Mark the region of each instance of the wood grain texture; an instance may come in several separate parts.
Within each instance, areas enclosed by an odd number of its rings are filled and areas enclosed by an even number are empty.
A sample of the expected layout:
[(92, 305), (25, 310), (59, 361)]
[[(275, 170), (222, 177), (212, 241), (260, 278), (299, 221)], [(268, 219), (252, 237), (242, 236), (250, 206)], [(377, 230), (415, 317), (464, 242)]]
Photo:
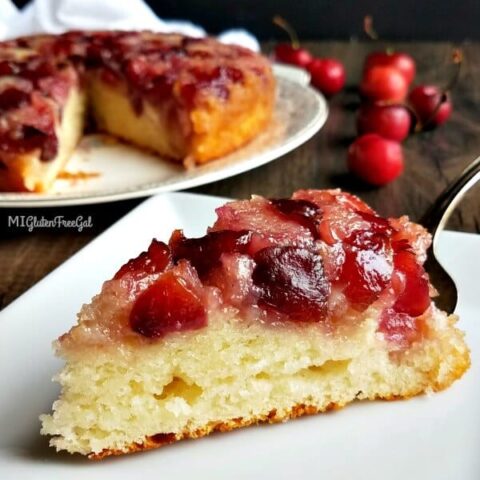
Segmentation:
[[(355, 111), (359, 104), (355, 87), (359, 81), (364, 57), (369, 51), (384, 47), (381, 43), (314, 42), (305, 44), (317, 55), (337, 57), (345, 63), (348, 75), (348, 88), (330, 101), (330, 116), (324, 128), (311, 140), (291, 153), (272, 163), (232, 178), (191, 190), (206, 194), (240, 198), (247, 198), (254, 193), (270, 197), (286, 197), (298, 188), (326, 188), (339, 187), (359, 195), (383, 215), (392, 216), (407, 214), (414, 220), (418, 219), (442, 189), (459, 174), (464, 167), (480, 154), (480, 45), (476, 43), (462, 44), (465, 62), (458, 85), (453, 93), (454, 111), (449, 122), (436, 130), (411, 136), (404, 143), (406, 170), (401, 178), (389, 185), (380, 189), (368, 187), (348, 175), (346, 168), (346, 149), (355, 136)], [(0, 308), (5, 306), (142, 201), (134, 200), (101, 205), (48, 209), (14, 209), (0, 211)], [(395, 49), (410, 52), (418, 62), (417, 83), (447, 83), (451, 71), (450, 58), (453, 47), (451, 43), (393, 43)], [(92, 216), (93, 228), (79, 232), (63, 229), (35, 230), (30, 233), (22, 229), (8, 227), (8, 216), (13, 214), (51, 218), (58, 214), (70, 219), (81, 215), (85, 218)], [(451, 220), (447, 228), (480, 233), (480, 185), (467, 196)], [(272, 47), (266, 43), (266, 51)]]

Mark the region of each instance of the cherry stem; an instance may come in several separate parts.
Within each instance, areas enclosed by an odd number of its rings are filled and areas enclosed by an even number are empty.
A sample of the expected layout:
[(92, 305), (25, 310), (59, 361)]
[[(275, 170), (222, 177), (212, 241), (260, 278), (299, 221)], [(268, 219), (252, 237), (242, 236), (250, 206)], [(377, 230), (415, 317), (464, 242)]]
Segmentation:
[(463, 61), (463, 54), (462, 50), (458, 49), (454, 49), (452, 56), (452, 61), (456, 68), (450, 80), (447, 84), (443, 90), (443, 93), (446, 94), (454, 88), (458, 81), (460, 74)]
[[(376, 31), (373, 25), (373, 17), (370, 15), (366, 15), (364, 18), (364, 31), (368, 38), (373, 41), (378, 41), (380, 37), (378, 33)], [(389, 55), (393, 55), (395, 52), (394, 48), (390, 46), (386, 46), (385, 52)]]
[(364, 25), (364, 31), (368, 38), (372, 40), (378, 40), (379, 36), (375, 30), (373, 26), (373, 17), (370, 15), (366, 15), (364, 18), (363, 27)]
[(420, 117), (412, 106), (405, 102), (403, 105), (412, 115), (415, 119), (415, 123), (413, 131), (415, 133), (420, 133), (425, 127), (425, 125), (421, 123)]
[(273, 23), (283, 29), (288, 35), (290, 39), (291, 45), (293, 48), (298, 49), (300, 45), (299, 39), (296, 32), (290, 24), (282, 17), (276, 14), (273, 18)]

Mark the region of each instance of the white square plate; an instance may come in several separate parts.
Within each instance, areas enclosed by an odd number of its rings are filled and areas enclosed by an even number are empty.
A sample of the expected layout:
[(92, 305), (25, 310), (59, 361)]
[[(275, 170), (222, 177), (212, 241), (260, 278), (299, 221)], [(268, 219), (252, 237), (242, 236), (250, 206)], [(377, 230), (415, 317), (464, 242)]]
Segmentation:
[(226, 434), (216, 434), (200, 440), (182, 442), (154, 451), (91, 463), (82, 457), (56, 453), (47, 446), (47, 439), (39, 435), (38, 414), (49, 411), (59, 389), (49, 380), (62, 364), (52, 355), (51, 341), (70, 328), (81, 305), (99, 291), (103, 280), (112, 276), (120, 264), (147, 247), (152, 237), (167, 240), (173, 228), (183, 228), (189, 236), (201, 235), (214, 218), (214, 208), (222, 203), (224, 199), (179, 193), (151, 197), (0, 313), (0, 478), (5, 479), (55, 479), (59, 478), (117, 480), (127, 478), (190, 479), (194, 478), (337, 479), (441, 480), (445, 479), (478, 480), (480, 476), (480, 391), (479, 372), (480, 338), (478, 273), (480, 269), (480, 236), (448, 232), (441, 238), (441, 257), (459, 286), (459, 305), (460, 325), (467, 333), (467, 341), (472, 349), (472, 366), (465, 376), (445, 392), (404, 401), (357, 403), (337, 412), (303, 418), (281, 425), (253, 427)]

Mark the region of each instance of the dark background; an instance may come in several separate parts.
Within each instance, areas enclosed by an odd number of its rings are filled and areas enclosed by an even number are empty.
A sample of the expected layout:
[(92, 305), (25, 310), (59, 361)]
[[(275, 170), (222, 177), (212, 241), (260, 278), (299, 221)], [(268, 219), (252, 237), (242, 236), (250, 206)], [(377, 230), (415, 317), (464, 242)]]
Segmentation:
[[(302, 39), (348, 39), (353, 37), (362, 38), (363, 19), (366, 14), (371, 14), (374, 18), (376, 28), (381, 37), (391, 40), (449, 40), (453, 41), (473, 39), (480, 39), (480, 0), (313, 0), (146, 0), (161, 18), (188, 19), (203, 26), (207, 31), (214, 34), (231, 27), (242, 26), (250, 30), (262, 40), (277, 38), (284, 38), (282, 32), (270, 22), (274, 14), (280, 14), (292, 23)], [(29, 2), (16, 0), (17, 5), (21, 6)]]

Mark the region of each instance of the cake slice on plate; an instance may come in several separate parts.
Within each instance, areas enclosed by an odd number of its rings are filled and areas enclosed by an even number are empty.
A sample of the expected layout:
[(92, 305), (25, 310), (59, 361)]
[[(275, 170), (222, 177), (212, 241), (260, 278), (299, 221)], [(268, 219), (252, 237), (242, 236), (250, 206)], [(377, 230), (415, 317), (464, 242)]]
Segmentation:
[(431, 299), (435, 292), (422, 266), (431, 236), (407, 217), (384, 219), (356, 197), (337, 190), (322, 191), (308, 190), (296, 192), (291, 198), (270, 200), (260, 197), (227, 203), (217, 210), (218, 219), (203, 238), (186, 238), (180, 230), (173, 233), (168, 244), (153, 240), (147, 251), (127, 262), (78, 315), (78, 324), (56, 342), (56, 351), (67, 363), (56, 379), (62, 386), (61, 396), (54, 404), (52, 415), (42, 415), (42, 434), (52, 435), (51, 443), (55, 448), (96, 458), (154, 448), (185, 438), (192, 438), (262, 422), (278, 422), (303, 415), (339, 408), (354, 400), (407, 398), (422, 393), (445, 389), (469, 368), (469, 353), (461, 332), (455, 326), (456, 318), (437, 309)]

